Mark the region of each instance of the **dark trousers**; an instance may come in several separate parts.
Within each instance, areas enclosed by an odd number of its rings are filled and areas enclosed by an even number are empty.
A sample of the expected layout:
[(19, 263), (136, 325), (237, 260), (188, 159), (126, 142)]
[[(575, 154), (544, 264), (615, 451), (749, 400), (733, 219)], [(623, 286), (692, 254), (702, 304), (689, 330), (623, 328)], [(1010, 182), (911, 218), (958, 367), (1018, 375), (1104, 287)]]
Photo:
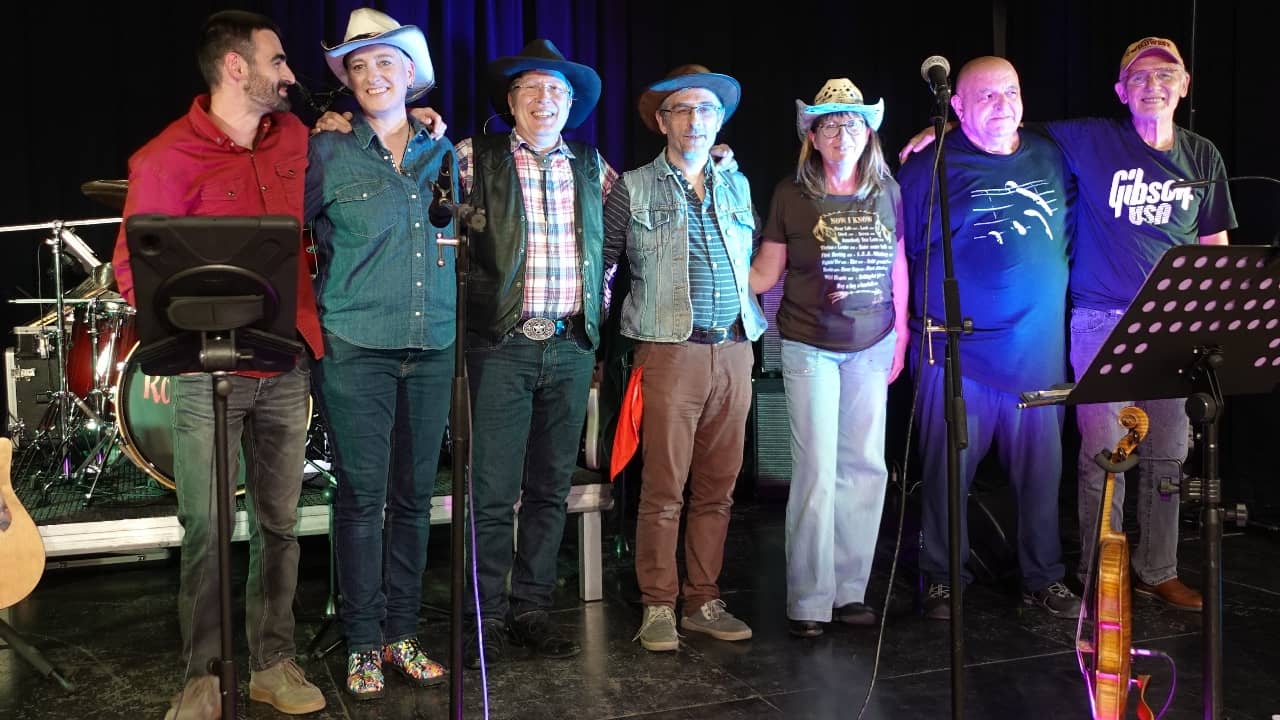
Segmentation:
[(334, 501), (334, 539), (343, 628), (349, 653), (357, 653), (416, 636), (429, 532), (431, 504), (450, 399), (454, 350), (370, 349), (352, 345), (326, 332), (324, 359), (318, 364), (316, 385), (331, 433), (338, 486)]
[[(556, 582), (556, 561), (565, 523), (567, 498), (577, 461), (595, 355), (583, 341), (573, 336), (557, 336), (538, 342), (517, 334), (494, 342), (470, 333), (466, 354), (471, 394), (473, 443), (472, 462), (476, 573), (483, 619), (499, 619), (550, 606)], [(515, 503), (519, 502), (517, 545), (513, 551), (513, 527)]]
[[(1058, 498), (1062, 459), (1061, 443), (1062, 409), (1051, 406), (1018, 410), (1018, 395), (1006, 393), (963, 377), (962, 391), (967, 411), (968, 447), (959, 453), (960, 509), (960, 556), (963, 564), (969, 556), (967, 496), (980, 461), (993, 450), (1009, 480), (1017, 509), (1017, 551), (1024, 589), (1035, 592), (1063, 578)], [(920, 369), (919, 444), (923, 478), (922, 513), (923, 546), (919, 566), (932, 583), (949, 584), (948, 528), (947, 427), (944, 412), (946, 397), (943, 365), (925, 365)], [(962, 567), (963, 583), (972, 583), (973, 576), (968, 567)]]

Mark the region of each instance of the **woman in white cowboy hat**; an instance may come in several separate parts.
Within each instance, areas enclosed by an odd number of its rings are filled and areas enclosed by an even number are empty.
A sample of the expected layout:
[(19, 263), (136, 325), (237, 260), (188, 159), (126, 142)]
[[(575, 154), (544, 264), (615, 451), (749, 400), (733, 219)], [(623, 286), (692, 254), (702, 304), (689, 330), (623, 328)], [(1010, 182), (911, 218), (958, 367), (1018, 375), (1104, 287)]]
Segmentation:
[(887, 387), (902, 369), (907, 339), (907, 271), (900, 224), (901, 196), (884, 158), (877, 132), (883, 117), (883, 100), (868, 105), (850, 79), (827, 80), (811, 106), (797, 99), (797, 129), (801, 144), (795, 175), (778, 183), (750, 278), (753, 292), (764, 293), (787, 271), (783, 295), (777, 314), (792, 442), (793, 469), (786, 518), (787, 604), (790, 632), (800, 637), (821, 635), (823, 622), (874, 625), (877, 614), (864, 602), (879, 526), (887, 475), (884, 452)]
[(426, 93), (435, 83), (426, 39), (416, 26), (402, 25), (381, 12), (362, 7), (351, 14), (344, 42), (325, 49), (328, 65), (360, 104), (349, 134), (323, 132), (311, 138), (306, 183), (306, 220), (313, 225), (319, 266), (315, 282), (327, 357), (314, 371), (316, 387), (335, 448), (334, 542), (343, 626), (348, 652), (346, 690), (358, 699), (376, 698), (384, 692), (383, 668), (389, 666), (421, 686), (444, 682), (448, 671), (424, 653), (417, 638), (422, 573), (425, 569), (430, 510), (452, 382), (455, 300), (453, 252), (437, 252), (428, 210), (442, 166), (456, 175), (452, 142), (432, 139), (426, 126), (406, 115), (405, 103)]

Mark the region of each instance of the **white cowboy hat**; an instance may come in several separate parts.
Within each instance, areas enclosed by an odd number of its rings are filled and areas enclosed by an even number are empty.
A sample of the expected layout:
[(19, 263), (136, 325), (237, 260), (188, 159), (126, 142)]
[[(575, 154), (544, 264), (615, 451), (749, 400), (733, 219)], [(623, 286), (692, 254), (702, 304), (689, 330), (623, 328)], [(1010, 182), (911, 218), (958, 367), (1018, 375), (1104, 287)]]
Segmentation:
[(813, 120), (820, 115), (835, 113), (855, 113), (861, 115), (873, 131), (878, 131), (883, 119), (884, 109), (883, 97), (873, 105), (864, 104), (862, 92), (847, 78), (835, 78), (827, 81), (816, 95), (813, 106), (796, 99), (797, 115), (797, 131), (802, 141), (811, 128)]
[(330, 68), (344, 86), (350, 88), (350, 82), (344, 63), (344, 56), (362, 47), (378, 44), (390, 45), (403, 51), (414, 62), (415, 76), (407, 89), (406, 102), (410, 102), (422, 96), (434, 86), (434, 72), (425, 37), (418, 27), (411, 25), (402, 25), (386, 14), (370, 8), (360, 8), (351, 12), (343, 43), (331, 47), (322, 45)]

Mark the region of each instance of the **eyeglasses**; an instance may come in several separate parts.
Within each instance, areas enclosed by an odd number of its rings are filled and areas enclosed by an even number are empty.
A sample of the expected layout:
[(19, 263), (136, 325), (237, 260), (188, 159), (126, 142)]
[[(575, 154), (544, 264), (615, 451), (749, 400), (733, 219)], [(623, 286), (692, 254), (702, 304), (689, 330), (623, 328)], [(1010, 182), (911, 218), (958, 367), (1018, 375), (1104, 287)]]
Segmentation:
[(547, 82), (549, 83), (523, 84), (513, 84), (510, 90), (530, 95), (540, 95), (544, 92), (557, 99), (572, 98), (572, 90), (563, 85)]
[(664, 108), (659, 110), (659, 112), (677, 116), (682, 119), (686, 120), (696, 115), (700, 119), (710, 119), (718, 115), (724, 108), (720, 105), (709, 103), (704, 103), (695, 105), (679, 104), (671, 108)]
[(1181, 70), (1176, 68), (1163, 68), (1152, 70), (1136, 71), (1127, 75), (1125, 82), (1132, 87), (1142, 87), (1147, 85), (1150, 78), (1154, 77), (1160, 85), (1171, 85), (1181, 79)]
[(816, 128), (823, 138), (832, 139), (838, 137), (843, 130), (850, 135), (856, 137), (858, 133), (866, 128), (865, 124), (861, 119), (857, 119), (844, 123), (825, 123), (817, 125)]

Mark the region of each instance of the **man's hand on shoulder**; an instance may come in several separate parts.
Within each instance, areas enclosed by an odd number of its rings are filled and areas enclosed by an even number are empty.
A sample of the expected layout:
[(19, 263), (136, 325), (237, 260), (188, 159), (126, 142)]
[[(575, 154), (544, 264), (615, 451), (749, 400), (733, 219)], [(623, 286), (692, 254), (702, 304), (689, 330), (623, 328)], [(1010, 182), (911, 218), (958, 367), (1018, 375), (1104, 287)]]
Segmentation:
[[(349, 135), (353, 128), (351, 122), (353, 116), (351, 112), (337, 113), (328, 110), (317, 121), (311, 132), (312, 136), (321, 132), (337, 132)], [(429, 107), (412, 108), (408, 111), (413, 117), (427, 126), (431, 138), (438, 141), (445, 133), (447, 126), (442, 117), (433, 109)]]
[(738, 170), (738, 164), (735, 158), (734, 153), (730, 146), (722, 143), (712, 146), (709, 151), (710, 156), (714, 159), (715, 164), (718, 169), (723, 172), (733, 172)]
[(447, 125), (441, 116), (432, 107), (423, 107), (419, 108), (411, 108), (409, 112), (412, 116), (427, 127), (431, 138), (437, 140), (442, 138), (447, 128)]
[(345, 134), (351, 133), (353, 129), (351, 122), (353, 116), (351, 112), (346, 112), (339, 114), (332, 111), (326, 111), (317, 121), (315, 126), (311, 130), (312, 136), (321, 132), (337, 132)]

